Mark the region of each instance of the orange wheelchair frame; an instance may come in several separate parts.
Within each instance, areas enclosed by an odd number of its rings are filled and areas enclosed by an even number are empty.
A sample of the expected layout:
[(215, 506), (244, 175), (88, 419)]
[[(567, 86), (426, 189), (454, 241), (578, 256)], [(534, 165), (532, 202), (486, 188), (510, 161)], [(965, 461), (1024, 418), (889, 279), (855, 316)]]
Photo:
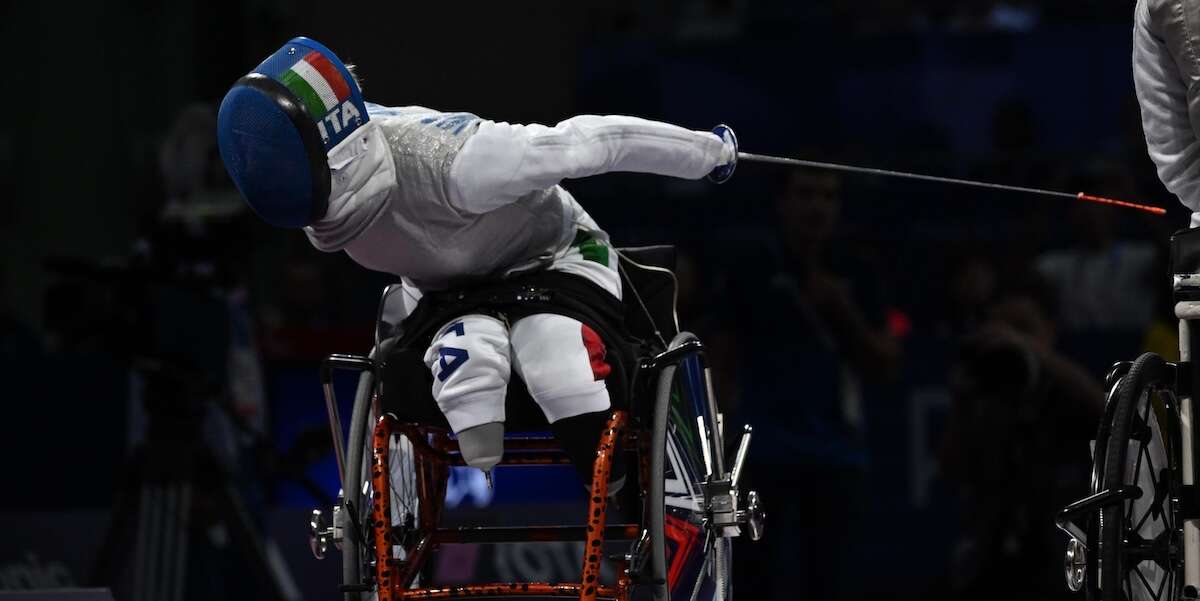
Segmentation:
[[(747, 530), (754, 541), (761, 536), (765, 516), (756, 493), (751, 490), (742, 502), (737, 487), (750, 443), (751, 431), (747, 425), (732, 460), (726, 462), (721, 419), (717, 410), (703, 346), (695, 336), (680, 332), (668, 345), (655, 326), (654, 335), (664, 343), (650, 356), (641, 356), (637, 378), (656, 377), (652, 403), (635, 398), (636, 413), (622, 408), (612, 411), (598, 443), (584, 522), (575, 525), (496, 527), (444, 527), (440, 525), (451, 467), (465, 466), (456, 441), (445, 427), (402, 420), (382, 409), (377, 377), (386, 345), (378, 342), (371, 356), (332, 355), (323, 363), (321, 373), (342, 487), (330, 524), (321, 510), (314, 510), (309, 526), (312, 551), (321, 558), (332, 542), (343, 554), (343, 591), (348, 601), (366, 599), (373, 591), (379, 600), (473, 597), (571, 597), (589, 601), (600, 598), (628, 601), (635, 587), (648, 586), (659, 601), (675, 597), (726, 599), (730, 597), (731, 538)], [(454, 586), (429, 586), (425, 581), (433, 551), (441, 544), (526, 542), (582, 541), (585, 549), (578, 583), (508, 582)], [(609, 478), (617, 453), (632, 455), (641, 517), (638, 523), (608, 524)], [(551, 437), (505, 437), (502, 466), (566, 465), (570, 460)], [(343, 446), (341, 421), (331, 381), (335, 368), (361, 372), (347, 448)], [(403, 516), (393, 515), (393, 465), (412, 466), (404, 487), (417, 501)], [(600, 571), (607, 541), (630, 541), (628, 553), (609, 558), (617, 572), (616, 583), (600, 583)], [(671, 274), (666, 269), (647, 267), (626, 258), (624, 265)], [(640, 296), (641, 309), (654, 321)]]

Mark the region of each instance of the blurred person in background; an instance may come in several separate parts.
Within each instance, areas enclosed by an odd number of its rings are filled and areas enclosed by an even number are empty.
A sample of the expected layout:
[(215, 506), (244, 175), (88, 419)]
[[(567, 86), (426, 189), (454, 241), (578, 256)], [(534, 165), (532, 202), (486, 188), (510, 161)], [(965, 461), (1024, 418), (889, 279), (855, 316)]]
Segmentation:
[[(250, 264), (246, 259), (253, 247), (253, 221), (224, 170), (217, 152), (215, 111), (211, 105), (198, 103), (183, 108), (159, 147), (159, 166), (166, 197), (157, 214), (135, 244), (135, 263), (160, 284), (183, 288), (198, 299), (202, 297), (222, 306), (228, 317), (227, 331), (212, 333), (228, 343), (221, 351), (224, 358), (221, 366), (233, 406), (239, 415), (250, 421), (256, 431), (263, 431), (266, 419), (262, 370), (258, 349), (255, 322), (248, 283), (251, 279)], [(161, 319), (187, 319), (181, 315), (171, 315), (179, 307), (163, 306)], [(228, 441), (228, 453), (235, 455), (234, 442)]]
[[(211, 105), (196, 103), (182, 109), (159, 145), (158, 165), (164, 196), (148, 210), (127, 264), (108, 275), (120, 293), (119, 314), (107, 321), (119, 323), (117, 335), (106, 346), (123, 351), (131, 368), (128, 442), (130, 449), (126, 487), (118, 490), (117, 517), (131, 510), (144, 517), (162, 510), (137, 493), (153, 487), (178, 487), (189, 492), (184, 506), (194, 508), (175, 532), (167, 525), (148, 536), (161, 538), (149, 544), (176, 544), (165, 554), (185, 554), (189, 560), (180, 571), (154, 567), (154, 562), (132, 566), (135, 584), (128, 590), (120, 580), (102, 580), (132, 598), (146, 598), (136, 583), (165, 581), (186, 583), (187, 591), (196, 598), (228, 597), (254, 589), (258, 579), (238, 546), (237, 534), (249, 528), (249, 537), (264, 537), (268, 474), (259, 452), (267, 452), (265, 386), (251, 291), (254, 240), (253, 220), (225, 173), (216, 148), (216, 112)], [(127, 565), (143, 555), (130, 546), (115, 543), (100, 554)], [(168, 447), (178, 458), (164, 482), (158, 459)], [(226, 512), (225, 491), (233, 490), (241, 513)], [(115, 519), (110, 542), (123, 536)]]
[(1040, 8), (1037, 3), (1029, 0), (1009, 0), (1005, 1), (989, 0), (971, 0), (966, 2), (961, 2), (949, 22), (949, 29), (954, 32), (972, 32), (991, 31), (1015, 33), (1028, 33), (1037, 27), (1041, 19)]
[(955, 341), (967, 333), (976, 330), (986, 317), (986, 309), (998, 293), (999, 277), (997, 268), (987, 256), (972, 248), (952, 248), (949, 252), (939, 256), (943, 261), (943, 267), (938, 280), (946, 283), (943, 295), (929, 294), (924, 307), (918, 307), (924, 320), (929, 323), (937, 337), (945, 341)]
[(741, 370), (746, 421), (754, 425), (755, 458), (747, 474), (764, 496), (785, 509), (772, 513), (771, 529), (760, 546), (739, 550), (747, 564), (761, 564), (763, 577), (743, 585), (754, 599), (840, 600), (849, 594), (845, 584), (853, 581), (848, 552), (857, 542), (853, 534), (863, 497), (867, 463), (862, 396), (862, 382), (886, 380), (897, 372), (901, 356), (900, 344), (886, 332), (878, 299), (868, 293), (871, 277), (856, 280), (857, 288), (834, 271), (831, 255), (852, 256), (858, 249), (830, 244), (836, 231), (841, 202), (840, 179), (828, 172), (795, 171), (789, 174), (774, 201), (777, 230), (769, 256), (759, 263), (769, 271), (747, 269), (742, 300), (753, 303), (734, 313), (742, 316), (740, 348), (747, 349)]
[[(1069, 235), (1074, 242), (1068, 247), (1043, 253), (1035, 262), (1037, 274), (1053, 289), (1058, 304), (1053, 317), (1064, 329), (1076, 331), (1125, 331), (1140, 336), (1151, 323), (1155, 304), (1154, 287), (1160, 255), (1155, 245), (1125, 236), (1118, 220), (1127, 216), (1108, 208), (1076, 203), (1070, 207)], [(1075, 179), (1067, 185), (1067, 189), (1088, 190), (1094, 189), (1105, 190), (1118, 197), (1133, 197), (1132, 180), (1114, 164), (1097, 168), (1097, 175)]]
[(721, 411), (731, 416), (740, 411), (740, 387), (738, 381), (740, 358), (737, 335), (729, 317), (732, 313), (730, 276), (716, 258), (702, 249), (678, 247), (675, 271), (677, 282), (677, 311), (680, 327), (697, 335), (704, 343), (708, 362), (713, 375), (714, 392)]
[(1061, 536), (1048, 526), (1061, 506), (1086, 493), (1089, 461), (1088, 445), (1102, 411), (1103, 393), (1096, 378), (1054, 350), (1055, 326), (1032, 294), (1016, 291), (1001, 295), (988, 309), (985, 321), (962, 339), (957, 360), (950, 373), (951, 408), (941, 450), (941, 473), (954, 487), (962, 507), (960, 537), (953, 550), (949, 572), (953, 599), (1047, 599), (1068, 595), (1061, 579)]

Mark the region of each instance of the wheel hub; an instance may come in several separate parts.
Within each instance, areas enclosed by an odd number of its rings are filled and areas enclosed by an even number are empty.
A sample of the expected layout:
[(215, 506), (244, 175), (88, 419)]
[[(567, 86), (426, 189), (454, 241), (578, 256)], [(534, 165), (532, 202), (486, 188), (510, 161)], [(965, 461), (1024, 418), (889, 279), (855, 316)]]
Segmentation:
[(1067, 545), (1064, 564), (1064, 570), (1068, 588), (1074, 592), (1079, 592), (1083, 587), (1085, 580), (1087, 563), (1085, 546), (1076, 539), (1072, 538)]
[(311, 513), (309, 524), (309, 540), (310, 548), (315, 558), (319, 560), (324, 558), (329, 545), (332, 539), (334, 530), (328, 523), (322, 511), (318, 509), (314, 509)]
[(756, 491), (749, 491), (747, 498), (747, 506), (744, 512), (745, 522), (750, 531), (750, 536), (751, 540), (757, 541), (761, 539), (765, 526), (766, 513), (764, 511), (760, 497)]

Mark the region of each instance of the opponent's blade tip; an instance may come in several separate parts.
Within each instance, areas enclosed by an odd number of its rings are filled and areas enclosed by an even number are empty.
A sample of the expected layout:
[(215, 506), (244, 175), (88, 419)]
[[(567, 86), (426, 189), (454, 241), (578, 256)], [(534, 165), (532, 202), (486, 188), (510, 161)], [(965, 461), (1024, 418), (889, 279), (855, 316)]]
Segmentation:
[(1080, 200), (1110, 205), (1138, 210), (1161, 216), (1167, 214), (1167, 210), (1161, 207), (1130, 202), (1087, 194), (1083, 192), (1079, 192), (1076, 197)]

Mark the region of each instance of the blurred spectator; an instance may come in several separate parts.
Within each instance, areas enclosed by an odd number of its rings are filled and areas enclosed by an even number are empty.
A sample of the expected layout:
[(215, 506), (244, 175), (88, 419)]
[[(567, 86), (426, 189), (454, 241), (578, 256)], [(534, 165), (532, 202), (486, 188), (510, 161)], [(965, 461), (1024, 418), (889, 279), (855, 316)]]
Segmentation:
[(750, 467), (754, 486), (785, 509), (773, 514), (771, 530), (758, 547), (745, 553), (761, 564), (764, 578), (746, 585), (755, 599), (805, 599), (814, 601), (843, 598), (850, 574), (847, 553), (854, 539), (849, 533), (858, 516), (867, 461), (863, 437), (862, 380), (884, 380), (898, 368), (900, 348), (881, 325), (881, 311), (864, 309), (862, 293), (832, 271), (829, 252), (840, 209), (840, 180), (831, 173), (792, 172), (775, 201), (777, 232), (774, 261), (763, 261), (771, 271), (754, 274), (758, 283), (746, 283), (744, 291), (753, 304), (742, 309), (745, 356), (742, 376), (748, 421), (755, 425), (755, 463)]
[(988, 22), (992, 30), (1018, 33), (1028, 33), (1037, 27), (1040, 21), (1040, 10), (1036, 3), (1028, 0), (1018, 0), (1006, 2), (994, 2), (989, 13)]
[(888, 34), (901, 32), (929, 30), (931, 26), (930, 16), (919, 3), (902, 0), (874, 0), (865, 11), (860, 2), (837, 2), (837, 9), (841, 20), (846, 23), (855, 34), (862, 35)]
[(941, 453), (943, 474), (955, 486), (963, 506), (960, 536), (950, 563), (951, 586), (956, 598), (985, 599), (1022, 599), (1051, 597), (1064, 595), (1061, 572), (1062, 539), (1050, 526), (1056, 512), (1067, 503), (1086, 494), (1089, 469), (1088, 444), (1102, 411), (1103, 393), (1094, 377), (1054, 350), (1055, 327), (1030, 295), (1018, 293), (1005, 296), (991, 308), (987, 321), (963, 340), (957, 363), (952, 370), (950, 385), (953, 401)]
[(1043, 4), (1034, 0), (972, 0), (953, 2), (942, 0), (875, 0), (866, 4), (847, 2), (839, 2), (837, 10), (852, 31), (861, 35), (935, 31), (971, 34), (986, 32), (1030, 33), (1042, 23)]
[(931, 320), (933, 329), (939, 338), (954, 340), (979, 327), (985, 317), (986, 308), (994, 299), (998, 289), (998, 276), (996, 267), (985, 257), (966, 249), (949, 252), (949, 267), (940, 279), (945, 283), (943, 304), (939, 304), (936, 294), (926, 299), (934, 308), (934, 315), (925, 316)]
[(328, 275), (319, 262), (302, 257), (293, 257), (283, 265), (278, 295), (274, 303), (264, 309), (265, 320), (271, 328), (292, 327), (312, 330), (327, 328), (336, 321), (328, 291)]
[[(1068, 233), (1074, 241), (1068, 248), (1046, 252), (1036, 260), (1036, 272), (1049, 284), (1057, 296), (1058, 304), (1055, 319), (1068, 330), (1113, 330), (1144, 331), (1151, 322), (1156, 294), (1153, 290), (1158, 251), (1153, 244), (1124, 238), (1116, 220), (1129, 216), (1109, 208), (1076, 203), (1071, 209)], [(1068, 189), (1100, 190), (1117, 197), (1132, 197), (1132, 188), (1127, 177), (1114, 166), (1107, 166), (1102, 177), (1079, 178)]]
[(270, 293), (262, 308), (264, 332), (262, 338), (264, 355), (271, 361), (307, 361), (327, 354), (334, 349), (359, 349), (372, 341), (373, 323), (378, 310), (379, 295), (387, 284), (396, 282), (394, 276), (363, 270), (344, 264), (349, 261), (345, 256), (320, 253), (309, 247), (292, 244), (289, 253), (279, 257), (271, 277), (264, 282)]
[[(207, 193), (228, 191), (230, 187), (217, 152), (215, 131), (217, 119), (212, 107), (204, 103), (193, 103), (181, 110), (159, 147), (158, 161), (167, 202), (194, 202)], [(237, 196), (225, 194), (225, 201), (237, 201), (238, 207), (242, 204)]]
[(1009, 0), (1005, 1), (987, 0), (970, 0), (970, 1), (958, 3), (956, 12), (951, 16), (948, 24), (951, 31), (968, 33), (986, 31), (995, 31), (1017, 33), (1027, 33), (1036, 28), (1040, 21), (1040, 9), (1037, 3), (1027, 0)]
[(746, 0), (686, 0), (680, 3), (677, 24), (677, 36), (683, 40), (700, 40), (711, 41), (737, 37), (742, 31), (742, 14), (745, 10)]
[[(162, 285), (187, 288), (224, 306), (227, 317), (226, 331), (212, 333), (229, 344), (220, 353), (224, 355), (222, 370), (234, 409), (261, 431), (265, 425), (265, 394), (252, 302), (247, 285), (250, 278), (248, 257), (253, 252), (254, 224), (247, 219), (248, 211), (226, 174), (217, 151), (215, 109), (208, 104), (194, 103), (181, 110), (159, 147), (159, 167), (166, 197), (156, 221), (138, 242), (136, 248), (144, 269), (149, 269)], [(157, 310), (167, 314), (177, 311), (176, 307), (162, 306)], [(234, 443), (230, 440), (228, 452), (233, 454)]]
[(721, 410), (731, 415), (739, 410), (740, 392), (738, 378), (740, 355), (730, 317), (733, 311), (729, 302), (730, 288), (728, 275), (715, 268), (715, 258), (703, 256), (696, 251), (680, 248), (677, 255), (676, 272), (678, 290), (677, 303), (678, 318), (681, 329), (695, 333), (705, 345), (708, 363), (713, 375), (714, 391)]
[[(192, 520), (203, 523), (208, 536), (192, 536), (188, 541), (186, 572), (171, 577), (185, 578), (192, 596), (227, 596), (238, 584), (255, 582), (227, 533), (232, 528), (261, 527), (265, 516), (265, 487), (269, 473), (257, 459), (266, 445), (267, 405), (253, 301), (249, 290), (256, 226), (222, 166), (216, 147), (216, 112), (213, 106), (197, 103), (181, 110), (159, 146), (158, 165), (164, 194), (137, 241), (125, 281), (126, 291), (145, 311), (126, 327), (143, 341), (130, 349), (134, 380), (130, 397), (130, 442), (140, 450), (132, 454), (132, 486), (143, 485), (151, 470), (142, 458), (160, 452), (166, 439), (189, 461), (172, 473), (172, 486), (186, 482), (195, 492)], [(223, 511), (221, 493), (232, 491), (245, 514)], [(167, 529), (157, 535), (169, 539), (173, 534)], [(241, 523), (241, 515), (248, 515), (252, 524)], [(152, 512), (154, 508), (138, 507), (138, 512)], [(133, 557), (131, 549), (116, 549)]]

